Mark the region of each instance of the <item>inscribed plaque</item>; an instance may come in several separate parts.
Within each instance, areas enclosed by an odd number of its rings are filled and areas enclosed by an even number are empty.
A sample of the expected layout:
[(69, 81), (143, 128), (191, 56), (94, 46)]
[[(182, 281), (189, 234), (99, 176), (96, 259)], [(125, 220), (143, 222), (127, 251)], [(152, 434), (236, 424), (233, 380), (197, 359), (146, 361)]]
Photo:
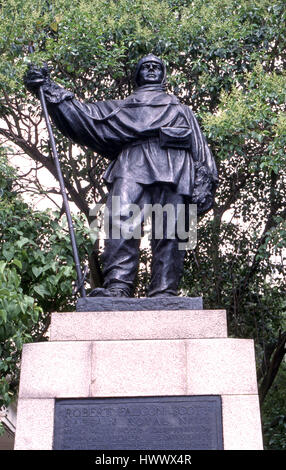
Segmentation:
[(210, 450), (223, 449), (222, 426), (221, 397), (217, 396), (174, 396), (170, 397), (103, 398), (83, 399), (62, 399), (56, 400), (55, 409), (54, 434), (54, 444), (53, 449), (58, 450), (140, 450)]

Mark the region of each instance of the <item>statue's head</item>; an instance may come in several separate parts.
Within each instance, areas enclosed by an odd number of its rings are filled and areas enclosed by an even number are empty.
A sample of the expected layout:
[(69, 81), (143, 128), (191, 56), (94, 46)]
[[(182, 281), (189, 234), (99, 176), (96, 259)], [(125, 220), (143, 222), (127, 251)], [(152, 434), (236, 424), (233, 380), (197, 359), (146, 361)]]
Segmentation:
[(148, 84), (161, 84), (165, 83), (166, 75), (166, 70), (165, 65), (161, 59), (152, 54), (148, 54), (148, 55), (142, 58), (138, 63), (136, 67), (134, 79), (137, 86), (140, 86)]

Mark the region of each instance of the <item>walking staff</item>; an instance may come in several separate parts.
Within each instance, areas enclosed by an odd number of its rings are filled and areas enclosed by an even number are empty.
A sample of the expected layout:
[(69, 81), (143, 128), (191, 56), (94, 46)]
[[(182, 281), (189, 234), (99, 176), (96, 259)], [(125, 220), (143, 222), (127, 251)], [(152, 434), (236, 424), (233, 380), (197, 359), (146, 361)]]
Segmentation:
[[(64, 209), (66, 214), (68, 225), (71, 242), (77, 277), (76, 286), (74, 293), (80, 292), (82, 298), (86, 296), (84, 284), (86, 272), (82, 273), (80, 263), (78, 251), (72, 219), (69, 205), (64, 181), (59, 161), (59, 159), (54, 136), (47, 108), (46, 101), (44, 93), (42, 86), (38, 88), (39, 97), (47, 128), (50, 142), (58, 179), (63, 200)], [(29, 53), (33, 53), (35, 50), (33, 44), (31, 43), (28, 49)]]

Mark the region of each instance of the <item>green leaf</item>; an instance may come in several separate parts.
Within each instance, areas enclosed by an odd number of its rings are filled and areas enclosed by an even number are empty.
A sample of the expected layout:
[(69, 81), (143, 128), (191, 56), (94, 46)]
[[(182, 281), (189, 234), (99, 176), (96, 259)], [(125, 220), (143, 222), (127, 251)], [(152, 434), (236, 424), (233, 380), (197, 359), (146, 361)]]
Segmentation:
[(59, 31), (58, 30), (58, 24), (55, 20), (54, 22), (50, 23), (50, 28), (55, 32)]
[(0, 319), (2, 320), (1, 324), (2, 322), (6, 323), (7, 319), (7, 312), (5, 310), (1, 309), (0, 310)]
[(39, 268), (35, 266), (33, 266), (32, 269), (32, 271), (35, 276), (35, 277), (39, 277), (42, 273), (43, 272), (43, 268), (39, 267), (41, 268)]
[(21, 261), (17, 259), (13, 259), (12, 263), (16, 265), (19, 269), (22, 269), (22, 263)]
[(35, 246), (37, 246), (35, 242), (34, 242), (30, 239), (25, 237), (21, 237), (16, 243), (16, 245), (18, 248), (22, 248), (24, 245), (31, 244)]
[(37, 294), (44, 298), (46, 296), (50, 296), (50, 293), (43, 284), (39, 284), (35, 286), (34, 285), (33, 289)]
[(9, 262), (11, 261), (14, 256), (15, 252), (15, 251), (14, 247), (4, 246), (3, 251), (4, 252), (2, 252), (5, 259)]
[(2, 276), (7, 265), (7, 263), (3, 261), (0, 261), (0, 273)]
[(7, 297), (9, 297), (11, 292), (10, 290), (4, 287), (1, 287), (0, 290), (0, 296)]

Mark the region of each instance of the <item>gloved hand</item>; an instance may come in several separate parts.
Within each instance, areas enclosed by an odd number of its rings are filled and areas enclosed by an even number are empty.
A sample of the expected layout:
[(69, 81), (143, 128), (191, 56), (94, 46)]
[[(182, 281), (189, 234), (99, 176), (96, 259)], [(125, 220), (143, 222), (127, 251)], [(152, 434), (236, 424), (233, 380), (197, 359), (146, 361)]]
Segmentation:
[(37, 95), (38, 91), (41, 86), (47, 87), (50, 83), (49, 71), (47, 65), (46, 65), (41, 68), (37, 67), (38, 66), (31, 65), (28, 70), (24, 76), (24, 83), (27, 89), (32, 93)]

